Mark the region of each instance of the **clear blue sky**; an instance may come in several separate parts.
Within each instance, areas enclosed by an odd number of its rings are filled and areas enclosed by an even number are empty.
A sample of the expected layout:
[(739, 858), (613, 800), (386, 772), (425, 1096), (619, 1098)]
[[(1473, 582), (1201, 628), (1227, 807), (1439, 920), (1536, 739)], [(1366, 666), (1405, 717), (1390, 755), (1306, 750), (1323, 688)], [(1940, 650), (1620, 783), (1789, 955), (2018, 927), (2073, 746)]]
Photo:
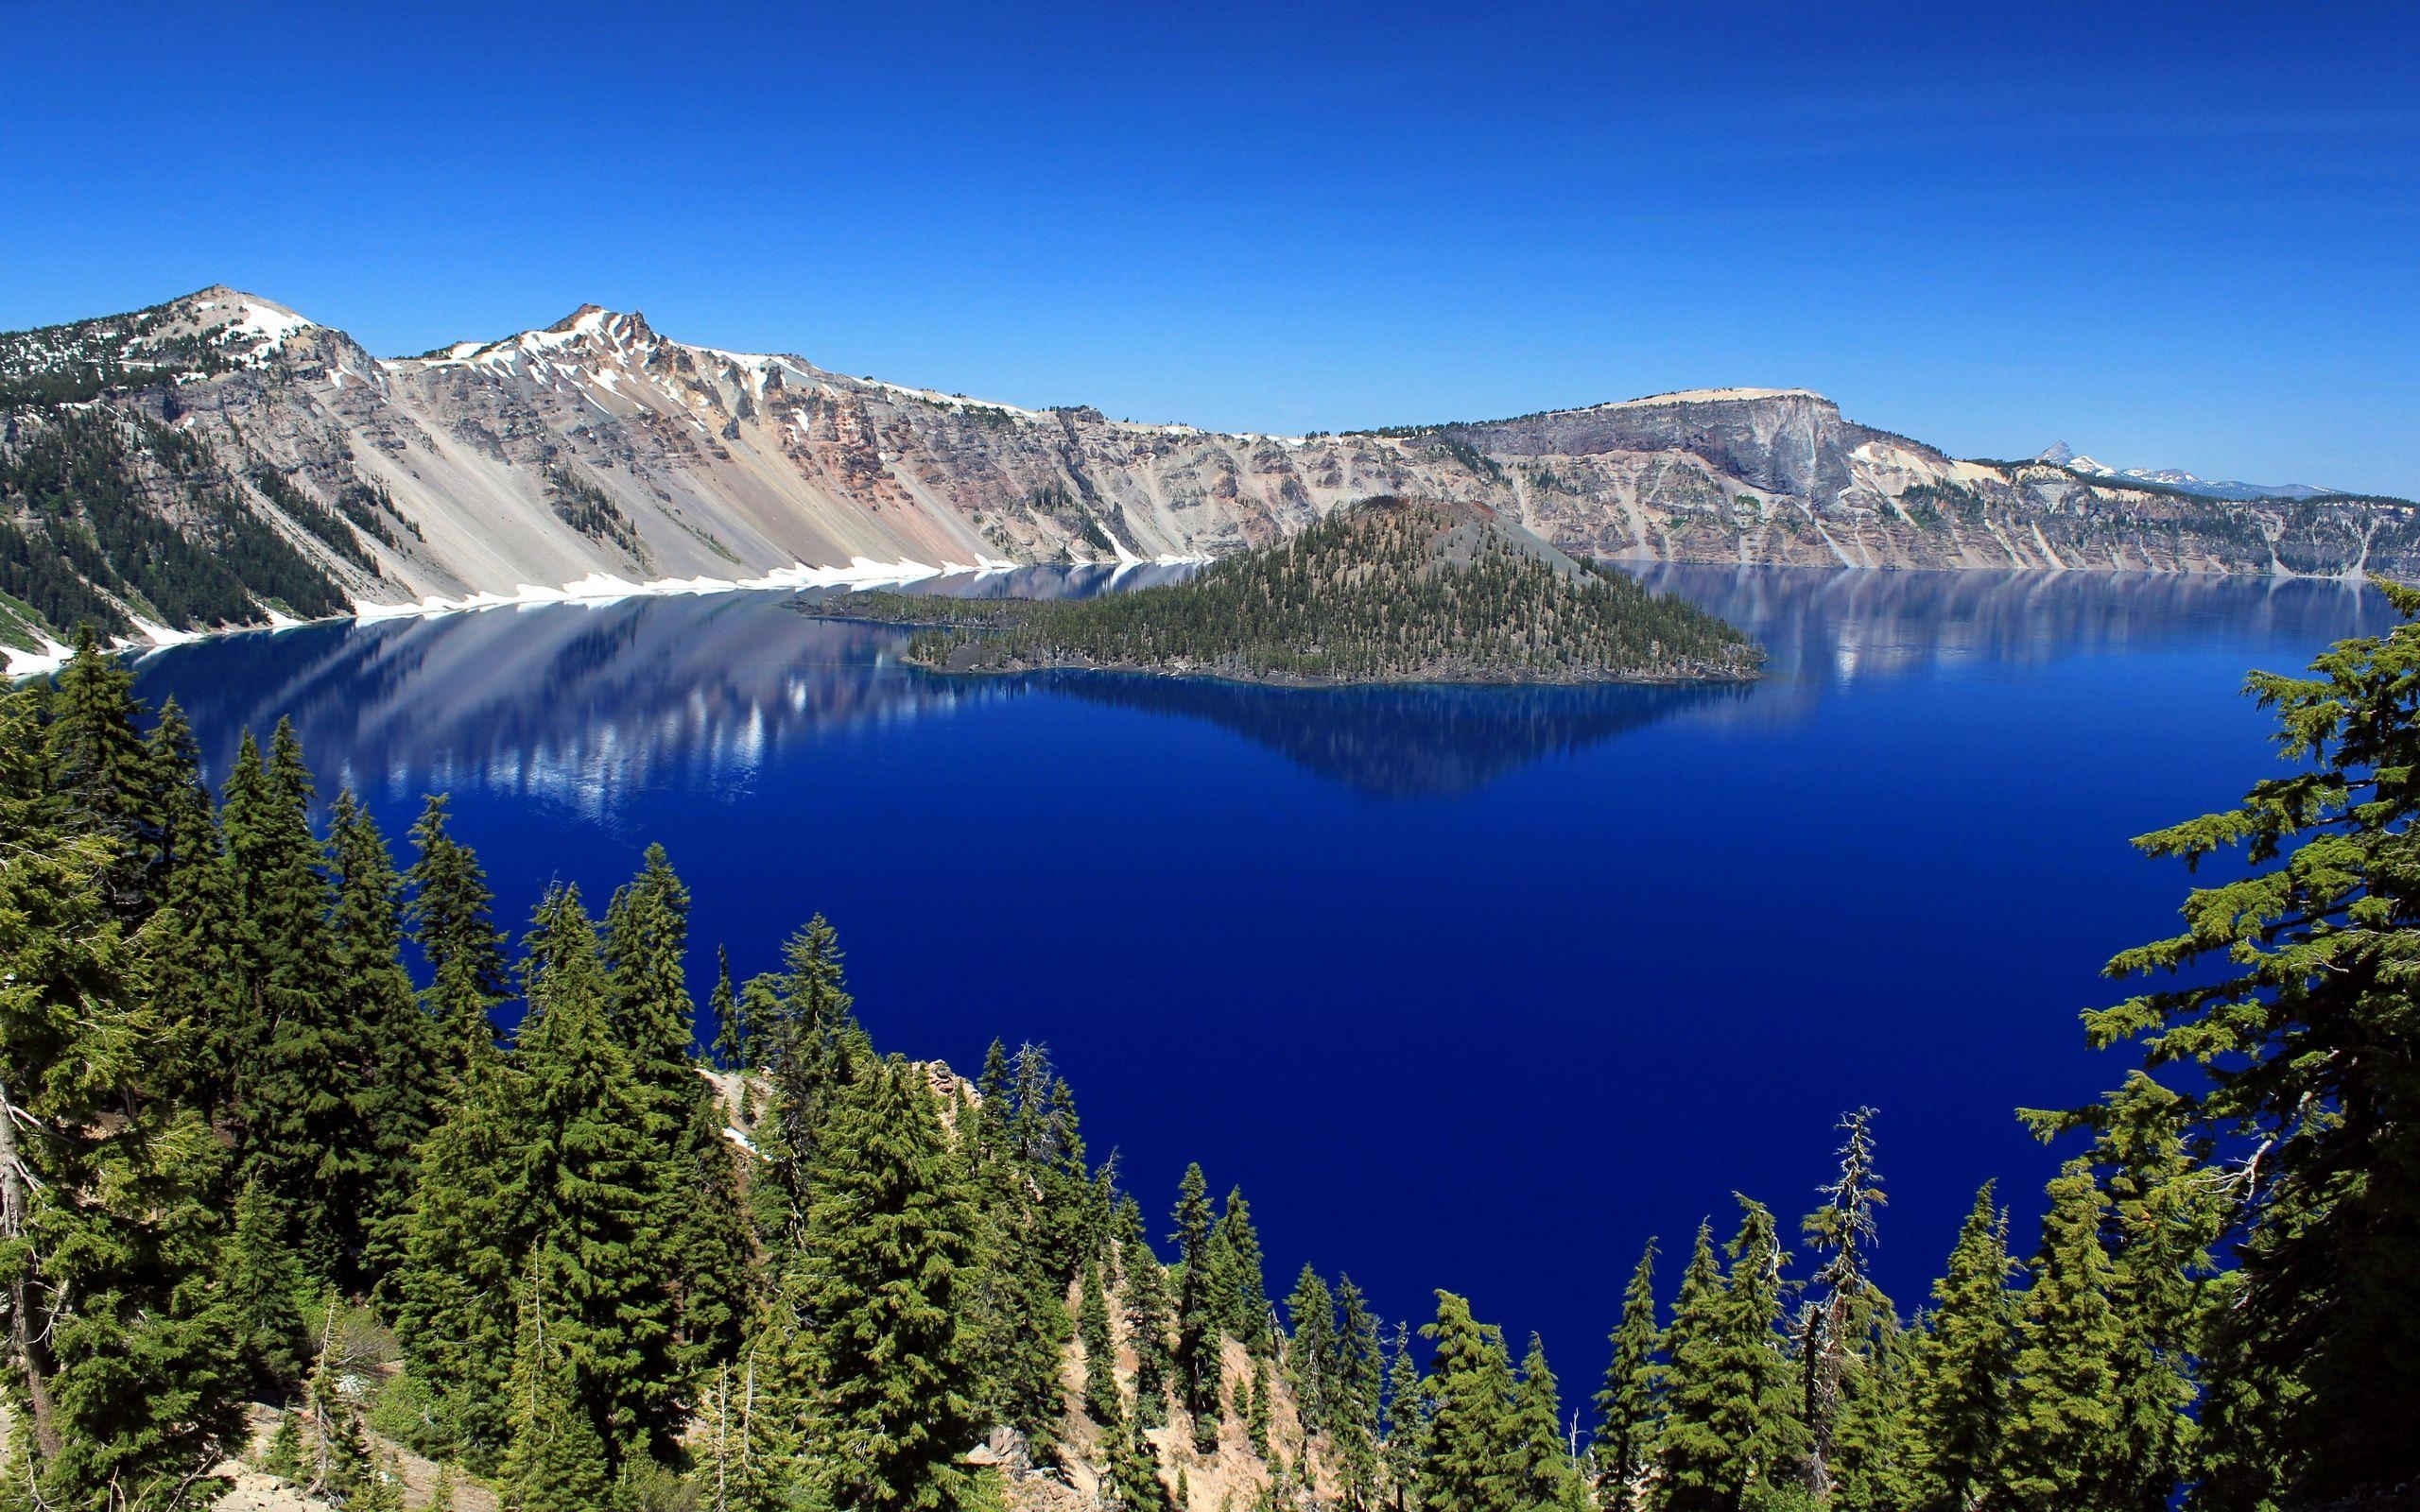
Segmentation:
[(680, 6), (72, 6), (0, 0), (0, 328), (129, 308), (222, 281), (279, 299), (389, 353), (548, 323), (583, 300), (644, 311), (667, 335), (1025, 404), (1096, 403), (1114, 415), (1276, 431), (1500, 415), (1707, 384), (1806, 385), (1836, 396), (1851, 415), (1971, 455), (2031, 453), (2060, 438), (2112, 463), (2420, 493), (2420, 6), (1979, 6), (1695, 0), (1580, 7), (1179, 7)]

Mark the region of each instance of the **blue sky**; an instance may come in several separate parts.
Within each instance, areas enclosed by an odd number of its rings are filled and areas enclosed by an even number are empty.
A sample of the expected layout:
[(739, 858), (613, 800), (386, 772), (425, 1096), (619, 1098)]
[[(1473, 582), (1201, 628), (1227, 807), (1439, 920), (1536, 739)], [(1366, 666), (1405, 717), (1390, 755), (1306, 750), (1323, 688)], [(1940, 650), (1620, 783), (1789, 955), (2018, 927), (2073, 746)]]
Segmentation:
[(1574, 7), (70, 7), (1, 0), (0, 327), (136, 307), (222, 280), (279, 299), (389, 353), (549, 323), (583, 300), (644, 311), (667, 335), (1025, 404), (1096, 403), (1113, 415), (1281, 431), (1492, 416), (1711, 384), (1805, 385), (1836, 396), (1850, 415), (1973, 456), (2030, 453), (2061, 438), (2118, 465), (2178, 465), (2211, 475), (2420, 492), (2420, 10), (2406, 5), (2144, 7), (1666, 3)]

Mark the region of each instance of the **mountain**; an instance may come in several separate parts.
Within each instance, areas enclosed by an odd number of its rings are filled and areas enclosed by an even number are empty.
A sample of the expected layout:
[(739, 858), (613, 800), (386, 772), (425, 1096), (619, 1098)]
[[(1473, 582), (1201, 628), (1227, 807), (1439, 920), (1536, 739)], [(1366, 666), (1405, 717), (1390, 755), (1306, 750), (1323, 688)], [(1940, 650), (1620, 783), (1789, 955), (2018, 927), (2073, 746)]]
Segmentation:
[(2235, 501), (2270, 500), (2299, 500), (2335, 495), (2339, 491), (2303, 484), (2267, 485), (2206, 479), (2178, 469), (2114, 469), (2089, 456), (2074, 453), (2063, 440), (2035, 456), (2035, 462), (2061, 467), (2083, 476), (2161, 485), (2206, 497)]
[(112, 634), (153, 637), (311, 615), (630, 591), (635, 583), (801, 582), (806, 566), (877, 576), (881, 564), (966, 565), (1216, 556), (1285, 537), (1354, 499), (1394, 493), (1482, 504), (1564, 550), (1613, 558), (1942, 567), (2040, 566), (2300, 573), (2420, 569), (2420, 528), (2407, 505), (2354, 500), (2236, 504), (2045, 464), (1961, 462), (1912, 439), (1847, 421), (1825, 397), (1794, 387), (1695, 390), (1488, 421), (1285, 438), (1110, 420), (1094, 407), (1031, 409), (831, 372), (800, 357), (724, 352), (666, 338), (640, 315), (585, 306), (549, 327), (389, 359), (274, 301), (216, 285), (143, 311), (0, 335), (0, 645), (29, 653), (89, 619)]

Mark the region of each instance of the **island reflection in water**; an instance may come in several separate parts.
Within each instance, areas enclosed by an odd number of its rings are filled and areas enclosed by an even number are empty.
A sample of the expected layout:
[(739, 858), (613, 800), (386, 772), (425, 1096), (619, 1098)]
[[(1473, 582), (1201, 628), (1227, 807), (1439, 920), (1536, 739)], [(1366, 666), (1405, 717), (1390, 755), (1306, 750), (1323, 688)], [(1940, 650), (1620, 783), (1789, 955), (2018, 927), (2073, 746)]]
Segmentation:
[[(1440, 798), (1468, 792), (1520, 767), (1674, 717), (1789, 723), (1851, 682), (2178, 646), (2218, 634), (2276, 645), (2296, 663), (2328, 641), (2378, 629), (2392, 618), (2379, 594), (2355, 584), (2165, 575), (1828, 571), (1657, 565), (1641, 576), (1747, 627), (1768, 649), (1767, 678), (1754, 685), (1551, 688), (1406, 687), (1300, 690), (1147, 676), (1058, 673), (1002, 679), (940, 678), (899, 664), (908, 631), (816, 619), (781, 595), (750, 593), (525, 608), (224, 638), (155, 655), (138, 669), (145, 697), (177, 696), (193, 717), (213, 773), (224, 775), (240, 731), (291, 717), (328, 791), (340, 784), (392, 797), (466, 787), (548, 800), (597, 820), (610, 818), (621, 793), (671, 785), (729, 799), (746, 797), (786, 748), (846, 730), (944, 715), (993, 700), (1059, 697), (1218, 725), (1327, 779), (1377, 798)], [(921, 585), (923, 592), (1077, 595), (1166, 579), (1171, 569), (1045, 569)]]

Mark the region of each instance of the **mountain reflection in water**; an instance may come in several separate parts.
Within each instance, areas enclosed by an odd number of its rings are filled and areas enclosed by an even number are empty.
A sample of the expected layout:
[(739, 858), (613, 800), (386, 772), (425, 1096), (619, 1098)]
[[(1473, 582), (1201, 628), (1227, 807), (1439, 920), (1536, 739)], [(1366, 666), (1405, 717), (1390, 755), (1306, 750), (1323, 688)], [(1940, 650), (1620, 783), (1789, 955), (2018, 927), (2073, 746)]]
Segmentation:
[[(1229, 730), (1322, 777), (1376, 798), (1438, 798), (1471, 791), (1522, 766), (1673, 717), (1788, 723), (1850, 682), (1990, 662), (2032, 662), (2077, 652), (2149, 651), (2224, 627), (2310, 647), (2383, 623), (2381, 596), (2358, 585), (2161, 575), (1879, 572), (1656, 566), (1641, 576), (1747, 627), (1768, 649), (1767, 678), (1754, 686), (1401, 687), (1301, 690), (1148, 676), (1055, 673), (1011, 679), (940, 678), (898, 664), (907, 631), (814, 619), (779, 595), (751, 593), (506, 610), (224, 638), (155, 655), (139, 669), (145, 696), (177, 696), (196, 720), (213, 772), (225, 773), (238, 732), (292, 718), (326, 785), (395, 795), (466, 786), (549, 800), (601, 820), (631, 789), (676, 784), (730, 800), (746, 796), (783, 748), (855, 727), (942, 715), (982, 701), (1046, 696), (1195, 719)], [(1044, 569), (917, 585), (920, 592), (1072, 597), (1167, 580), (1184, 569)]]

